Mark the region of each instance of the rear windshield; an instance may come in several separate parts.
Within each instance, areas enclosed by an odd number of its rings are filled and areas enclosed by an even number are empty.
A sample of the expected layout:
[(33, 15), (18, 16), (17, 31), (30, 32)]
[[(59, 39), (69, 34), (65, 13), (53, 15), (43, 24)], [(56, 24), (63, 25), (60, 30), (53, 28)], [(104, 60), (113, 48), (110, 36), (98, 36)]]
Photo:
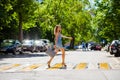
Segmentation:
[(25, 40), (27, 41), (22, 41), (24, 42), (22, 43), (27, 45), (28, 43), (28, 45), (33, 44), (33, 41)]
[(1, 44), (1, 46), (10, 46), (14, 44), (16, 42), (12, 40), (4, 40)]

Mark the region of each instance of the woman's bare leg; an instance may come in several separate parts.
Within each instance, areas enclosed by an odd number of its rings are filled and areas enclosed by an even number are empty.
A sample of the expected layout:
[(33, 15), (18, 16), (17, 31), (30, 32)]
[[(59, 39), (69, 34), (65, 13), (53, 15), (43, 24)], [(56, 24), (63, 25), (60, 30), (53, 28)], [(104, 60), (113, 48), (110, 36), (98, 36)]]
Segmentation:
[(62, 49), (60, 49), (62, 52), (62, 65), (66, 67), (65, 60), (65, 51), (63, 47)]
[(50, 64), (54, 57), (50, 57), (49, 61), (47, 62), (48, 66), (48, 68), (50, 68)]
[[(49, 69), (50, 67), (50, 65), (54, 57), (50, 57), (49, 61), (47, 62), (48, 66)], [(58, 50), (55, 50), (55, 51), (57, 55)]]

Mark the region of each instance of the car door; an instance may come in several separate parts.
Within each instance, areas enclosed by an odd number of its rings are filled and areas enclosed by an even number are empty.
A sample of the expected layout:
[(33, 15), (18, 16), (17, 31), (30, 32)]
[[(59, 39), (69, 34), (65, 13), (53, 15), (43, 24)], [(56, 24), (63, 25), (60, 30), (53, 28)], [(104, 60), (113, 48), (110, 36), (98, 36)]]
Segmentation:
[(21, 51), (22, 45), (17, 39), (15, 43), (16, 51)]

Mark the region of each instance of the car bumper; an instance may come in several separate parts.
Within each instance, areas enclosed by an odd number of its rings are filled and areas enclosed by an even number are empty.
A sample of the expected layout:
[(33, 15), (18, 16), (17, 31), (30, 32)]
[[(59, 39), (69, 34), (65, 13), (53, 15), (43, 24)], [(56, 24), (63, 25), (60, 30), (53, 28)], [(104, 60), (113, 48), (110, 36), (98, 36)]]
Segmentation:
[(12, 53), (14, 51), (12, 49), (8, 49), (6, 50), (2, 49), (1, 51), (0, 49), (0, 53)]
[(110, 53), (115, 54), (117, 53), (117, 50), (111, 50)]

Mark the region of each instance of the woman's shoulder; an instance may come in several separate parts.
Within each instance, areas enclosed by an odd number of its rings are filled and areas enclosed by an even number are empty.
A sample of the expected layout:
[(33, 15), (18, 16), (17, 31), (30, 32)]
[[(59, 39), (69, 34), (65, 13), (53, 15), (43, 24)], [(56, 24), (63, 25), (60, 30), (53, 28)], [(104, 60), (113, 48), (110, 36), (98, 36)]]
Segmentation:
[(55, 36), (62, 36), (62, 34), (60, 33), (56, 33)]
[(56, 33), (55, 36), (58, 36), (59, 34), (60, 33)]
[(56, 33), (56, 35), (61, 35), (61, 33)]

